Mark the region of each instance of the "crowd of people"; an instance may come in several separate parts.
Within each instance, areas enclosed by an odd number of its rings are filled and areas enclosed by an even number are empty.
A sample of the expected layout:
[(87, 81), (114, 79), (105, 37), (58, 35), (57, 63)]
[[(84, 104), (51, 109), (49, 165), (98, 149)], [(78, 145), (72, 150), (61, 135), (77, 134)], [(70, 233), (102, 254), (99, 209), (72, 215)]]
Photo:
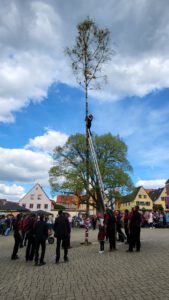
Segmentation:
[[(99, 253), (103, 253), (104, 251), (104, 246), (105, 240), (109, 240), (109, 249), (110, 251), (117, 250), (116, 245), (116, 241), (124, 242), (129, 245), (127, 252), (133, 252), (133, 249), (136, 248), (136, 251), (140, 251), (141, 244), (140, 242), (141, 220), (141, 215), (139, 211), (139, 207), (135, 205), (135, 208), (129, 213), (130, 212), (126, 209), (123, 215), (120, 211), (114, 211), (110, 209), (106, 209), (106, 214), (105, 212), (104, 218), (100, 218), (99, 225), (98, 239), (100, 243), (100, 248)], [(123, 226), (124, 228), (124, 233), (123, 230)]]
[[(11, 259), (15, 260), (19, 258), (18, 254), (19, 248), (26, 247), (25, 254), (25, 258), (26, 262), (31, 261), (35, 261), (35, 266), (44, 265), (45, 263), (44, 259), (46, 247), (46, 240), (51, 238), (52, 243), (54, 242), (54, 236), (57, 241), (56, 246), (56, 264), (58, 264), (60, 259), (60, 249), (63, 248), (64, 252), (64, 262), (68, 262), (68, 250), (70, 247), (70, 237), (71, 229), (75, 224), (76, 219), (71, 217), (68, 213), (64, 213), (60, 210), (57, 217), (54, 222), (52, 216), (46, 217), (42, 214), (38, 216), (34, 213), (26, 215), (18, 214), (16, 218), (9, 216), (0, 216), (0, 235), (8, 236), (12, 229), (13, 230), (14, 240), (14, 245)], [(160, 220), (165, 228), (166, 226), (166, 214), (163, 212), (155, 212), (151, 211), (147, 212), (139, 212), (139, 207), (135, 206), (130, 212), (126, 209), (123, 213), (119, 210), (115, 211), (111, 209), (107, 208), (104, 215), (92, 216), (90, 219), (90, 227), (94, 230), (98, 227), (98, 239), (100, 246), (99, 253), (103, 253), (104, 249), (105, 241), (109, 242), (109, 250), (113, 251), (117, 250), (116, 245), (117, 241), (127, 244), (128, 248), (127, 252), (133, 252), (134, 248), (138, 253), (141, 247), (140, 238), (141, 227), (145, 227), (154, 228)], [(81, 216), (85, 227), (85, 220), (86, 216)]]
[[(103, 219), (101, 219), (99, 226), (98, 240), (100, 241), (100, 248), (99, 253), (104, 253), (104, 244), (105, 240), (109, 240), (110, 247), (110, 251), (116, 250), (116, 241), (123, 242), (129, 246), (127, 252), (133, 252), (134, 247), (138, 253), (141, 247), (140, 238), (141, 227), (146, 227), (151, 229), (156, 228), (166, 228), (168, 225), (169, 213), (158, 211), (145, 211), (139, 212), (139, 206), (136, 206), (129, 211), (127, 208), (123, 213), (119, 210), (114, 211), (107, 209)], [(95, 227), (92, 228), (95, 229)]]
[[(46, 264), (44, 260), (45, 256), (46, 244), (46, 240), (50, 238), (53, 231), (57, 241), (56, 252), (56, 262), (58, 265), (60, 258), (60, 251), (61, 245), (64, 250), (64, 262), (68, 262), (68, 250), (70, 247), (70, 243), (71, 223), (69, 219), (69, 215), (59, 210), (58, 216), (55, 220), (55, 223), (51, 217), (46, 217), (42, 214), (38, 216), (34, 213), (26, 215), (18, 214), (16, 218), (12, 217), (6, 217), (4, 222), (4, 217), (0, 219), (3, 220), (3, 223), (9, 220), (10, 228), (13, 232), (14, 240), (14, 245), (11, 257), (12, 260), (16, 260), (20, 257), (18, 255), (19, 249), (25, 247), (25, 258), (26, 262), (30, 261), (34, 261), (36, 266), (44, 265)], [(3, 227), (1, 222), (1, 235), (9, 235), (6, 234), (8, 227), (4, 230), (4, 225)], [(6, 225), (8, 226), (8, 221)], [(54, 238), (52, 237), (52, 238), (54, 242)]]

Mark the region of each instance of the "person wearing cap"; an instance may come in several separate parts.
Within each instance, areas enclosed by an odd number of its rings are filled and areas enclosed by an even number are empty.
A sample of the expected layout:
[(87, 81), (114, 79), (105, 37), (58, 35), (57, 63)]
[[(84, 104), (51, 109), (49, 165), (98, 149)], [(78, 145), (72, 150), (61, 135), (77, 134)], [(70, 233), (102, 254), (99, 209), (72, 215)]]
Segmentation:
[(60, 258), (60, 251), (61, 241), (63, 246), (64, 252), (64, 261), (65, 263), (68, 262), (68, 242), (70, 234), (70, 226), (68, 218), (64, 215), (62, 210), (61, 209), (58, 213), (58, 217), (55, 219), (54, 228), (55, 235), (53, 235), (57, 238), (56, 255), (56, 262), (58, 265)]

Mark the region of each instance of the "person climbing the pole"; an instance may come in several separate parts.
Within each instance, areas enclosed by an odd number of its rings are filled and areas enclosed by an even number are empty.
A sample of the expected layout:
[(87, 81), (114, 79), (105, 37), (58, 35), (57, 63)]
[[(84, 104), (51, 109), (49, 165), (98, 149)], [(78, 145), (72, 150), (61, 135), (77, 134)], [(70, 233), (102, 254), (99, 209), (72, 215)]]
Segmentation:
[(87, 126), (87, 127), (89, 130), (89, 132), (92, 124), (93, 116), (94, 115), (90, 114), (86, 117), (86, 121), (85, 119)]

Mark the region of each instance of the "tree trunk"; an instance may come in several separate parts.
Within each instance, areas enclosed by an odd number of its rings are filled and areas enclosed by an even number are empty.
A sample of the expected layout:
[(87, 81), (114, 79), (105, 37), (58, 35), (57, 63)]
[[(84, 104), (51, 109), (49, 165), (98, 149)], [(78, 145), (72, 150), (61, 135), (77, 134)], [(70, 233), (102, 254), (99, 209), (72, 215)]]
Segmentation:
[(100, 190), (98, 187), (96, 190), (97, 198), (96, 209), (97, 213), (104, 215), (104, 211), (103, 200), (101, 195)]

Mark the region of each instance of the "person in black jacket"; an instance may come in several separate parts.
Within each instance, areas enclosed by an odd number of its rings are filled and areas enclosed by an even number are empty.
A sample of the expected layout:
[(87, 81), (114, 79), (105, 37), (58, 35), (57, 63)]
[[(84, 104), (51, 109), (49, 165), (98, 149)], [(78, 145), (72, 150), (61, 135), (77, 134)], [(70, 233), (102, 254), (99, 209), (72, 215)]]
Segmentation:
[(65, 216), (64, 215), (62, 210), (60, 210), (58, 214), (60, 215), (56, 218), (54, 225), (54, 230), (56, 239), (57, 237), (56, 255), (56, 263), (59, 263), (60, 256), (60, 252), (61, 240), (64, 250), (64, 262), (68, 262), (68, 241), (70, 233), (70, 225), (67, 217)]
[(141, 245), (140, 241), (141, 223), (141, 214), (139, 212), (139, 206), (135, 206), (135, 208), (131, 216), (129, 224), (130, 237), (129, 240), (129, 250), (128, 248), (127, 252), (133, 252), (133, 248), (136, 247), (136, 251), (139, 252), (140, 250)]
[(22, 238), (21, 235), (21, 221), (22, 215), (20, 214), (18, 214), (16, 218), (17, 219), (14, 219), (12, 224), (13, 226), (13, 231), (15, 243), (14, 244), (13, 252), (11, 258), (13, 260), (17, 259), (19, 258), (17, 254), (18, 252), (19, 246)]
[(110, 250), (110, 251), (117, 250), (116, 247), (116, 220), (114, 215), (113, 210), (107, 208), (106, 211), (106, 213), (104, 217), (104, 224), (106, 229), (106, 233), (109, 240)]
[(85, 120), (86, 120), (87, 128), (90, 130), (92, 124), (93, 116), (91, 113), (89, 116), (87, 116)]
[(33, 261), (35, 249), (35, 245), (34, 228), (36, 220), (36, 218), (35, 214), (31, 214), (31, 215), (28, 220), (28, 223), (26, 233), (27, 239), (28, 241), (26, 249), (26, 261)]
[(39, 260), (39, 249), (41, 245), (41, 252), (40, 261), (39, 265), (42, 265), (47, 264), (44, 261), (45, 252), (46, 248), (46, 240), (48, 237), (48, 226), (46, 222), (44, 220), (44, 215), (41, 215), (40, 218), (41, 219), (37, 222), (36, 223), (34, 227), (35, 246), (35, 264), (37, 267)]

